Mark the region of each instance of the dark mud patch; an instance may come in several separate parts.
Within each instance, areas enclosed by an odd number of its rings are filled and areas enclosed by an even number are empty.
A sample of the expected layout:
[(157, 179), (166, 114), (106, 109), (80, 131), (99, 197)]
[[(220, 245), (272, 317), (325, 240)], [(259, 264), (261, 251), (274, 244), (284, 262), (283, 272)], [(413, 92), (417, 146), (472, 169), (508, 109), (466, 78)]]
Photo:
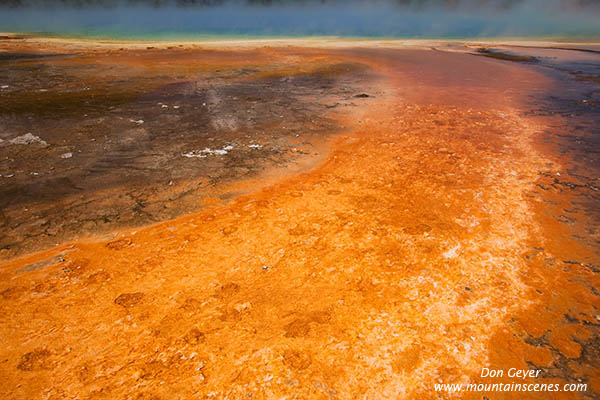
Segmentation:
[(16, 35), (12, 35), (13, 34), (9, 35), (0, 35), (0, 40), (21, 40), (25, 38), (25, 36)]
[[(33, 60), (46, 59), (51, 58), (66, 57), (74, 55), (72, 54), (50, 54), (28, 53), (18, 53), (4, 52), (0, 52), (0, 62), (12, 61)], [(16, 39), (14, 38), (5, 38), (8, 39)], [(0, 37), (0, 40), (2, 40), (2, 37)]]
[(591, 50), (588, 55), (575, 61), (546, 57), (533, 67), (553, 80), (554, 86), (552, 90), (530, 95), (530, 108), (526, 115), (539, 120), (546, 128), (543, 134), (537, 138), (537, 143), (557, 159), (563, 167), (562, 171), (541, 170), (537, 183), (540, 190), (534, 193), (548, 204), (548, 213), (570, 231), (571, 237), (595, 252), (597, 258), (600, 254), (600, 205), (600, 131), (598, 122), (600, 121), (600, 54)]
[(502, 51), (486, 48), (480, 48), (476, 50), (476, 52), (470, 54), (481, 56), (507, 61), (520, 62), (524, 62), (531, 63), (538, 62), (538, 59), (535, 57), (527, 55), (519, 55), (508, 52)]
[(74, 116), (105, 111), (132, 101), (139, 95), (135, 90), (127, 91), (121, 91), (116, 88), (110, 89), (96, 89), (82, 88), (81, 90), (69, 92), (59, 92), (55, 90), (48, 92), (27, 92), (19, 93), (15, 100), (9, 99), (3, 99), (0, 104), (5, 112), (14, 115), (27, 115), (46, 116), (54, 118), (70, 115)]
[[(158, 222), (200, 210), (208, 197), (228, 201), (244, 191), (223, 190), (227, 185), (257, 177), (264, 171), (284, 170), (288, 165), (318, 156), (320, 145), (327, 136), (345, 129), (331, 114), (328, 104), (340, 103), (345, 106), (334, 109), (337, 113), (351, 110), (363, 85), (373, 78), (363, 64), (325, 61), (303, 65), (276, 63), (265, 65), (222, 65), (214, 69), (169, 62), (169, 52), (163, 52), (149, 73), (149, 63), (141, 66), (102, 62), (83, 56), (40, 63), (29, 60), (0, 65), (0, 82), (9, 86), (0, 100), (0, 180), (0, 257), (7, 258), (82, 237)], [(27, 133), (40, 137), (48, 146), (11, 144), (11, 140)], [(202, 51), (197, 50), (196, 58), (202, 59)]]
[(580, 72), (574, 72), (573, 75), (574, 75), (576, 80), (587, 82), (591, 82), (593, 83), (600, 84), (600, 75), (587, 75)]
[(557, 47), (553, 46), (551, 47), (547, 47), (548, 49), (563, 50), (574, 51), (587, 53), (600, 54), (600, 50), (588, 49), (589, 48), (571, 47)]

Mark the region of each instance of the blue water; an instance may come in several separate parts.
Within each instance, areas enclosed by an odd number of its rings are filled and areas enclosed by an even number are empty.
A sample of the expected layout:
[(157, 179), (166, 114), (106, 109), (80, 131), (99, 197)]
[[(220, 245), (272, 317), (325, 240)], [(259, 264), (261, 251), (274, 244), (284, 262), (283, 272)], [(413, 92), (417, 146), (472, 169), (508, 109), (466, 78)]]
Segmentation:
[(437, 8), (418, 10), (400, 7), (385, 3), (354, 2), (344, 6), (328, 4), (307, 7), (295, 6), (251, 6), (236, 4), (206, 8), (196, 7), (184, 8), (175, 6), (158, 8), (140, 6), (132, 7), (69, 9), (42, 9), (38, 8), (0, 9), (0, 31), (115, 38), (152, 39), (247, 36), (337, 36), (370, 37), (436, 38), (515, 37), (563, 37), (600, 38), (600, 14), (597, 9), (568, 11), (527, 6), (517, 7), (506, 10), (452, 10)]

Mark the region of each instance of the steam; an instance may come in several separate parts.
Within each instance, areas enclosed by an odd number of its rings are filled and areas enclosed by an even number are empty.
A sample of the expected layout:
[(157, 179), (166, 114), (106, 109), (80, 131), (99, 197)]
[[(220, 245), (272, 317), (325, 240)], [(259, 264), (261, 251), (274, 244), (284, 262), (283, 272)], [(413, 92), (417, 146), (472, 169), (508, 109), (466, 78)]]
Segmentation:
[(289, 36), (320, 35), (382, 37), (481, 37), (512, 36), (527, 37), (554, 36), (569, 37), (573, 36), (600, 37), (600, 2), (591, 0), (326, 0), (0, 0), (0, 31), (83, 35), (87, 36), (149, 38), (194, 37), (200, 35), (258, 35)]
[(521, 0), (361, 0), (244, 0), (0, 0), (0, 6), (7, 7), (32, 7), (55, 8), (70, 7), (74, 8), (95, 7), (112, 7), (133, 6), (170, 7), (174, 6), (185, 7), (216, 7), (231, 4), (238, 6), (258, 6), (267, 7), (300, 6), (313, 7), (326, 4), (338, 6), (350, 6), (362, 5), (366, 6), (387, 4), (417, 10), (423, 10), (429, 8), (441, 7), (449, 9), (501, 9), (505, 10), (529, 4), (542, 7), (541, 10), (549, 7), (556, 10), (575, 9), (599, 8), (597, 0), (557, 0), (543, 1)]

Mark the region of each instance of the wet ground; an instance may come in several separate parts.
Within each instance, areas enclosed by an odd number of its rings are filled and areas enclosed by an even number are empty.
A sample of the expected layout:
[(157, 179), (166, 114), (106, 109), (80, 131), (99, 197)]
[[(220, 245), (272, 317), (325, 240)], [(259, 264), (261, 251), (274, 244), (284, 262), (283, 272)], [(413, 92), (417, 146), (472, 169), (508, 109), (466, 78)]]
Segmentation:
[[(43, 249), (69, 240), (170, 219), (228, 199), (247, 190), (242, 187), (233, 189), (224, 185), (282, 171), (293, 163), (297, 172), (319, 160), (329, 136), (345, 129), (331, 115), (368, 101), (361, 89), (369, 79), (365, 65), (325, 60), (315, 51), (299, 64), (284, 51), (266, 49), (238, 52), (181, 48), (76, 52), (10, 52), (18, 40), (12, 39), (0, 59), (0, 124), (2, 128), (0, 141), (0, 250), (3, 258)], [(247, 187), (256, 189), (256, 181)]]
[[(585, 47), (556, 45), (545, 48), (504, 46), (498, 49), (523, 58), (516, 60), (527, 63), (530, 68), (551, 79), (553, 85), (545, 91), (530, 94), (524, 116), (541, 125), (544, 131), (535, 137), (534, 142), (552, 161), (562, 165), (563, 172), (556, 172), (548, 168), (541, 169), (535, 187), (527, 196), (539, 203), (537, 214), (548, 230), (553, 224), (558, 232), (553, 247), (564, 247), (559, 258), (545, 258), (543, 262), (547, 268), (562, 268), (562, 282), (578, 282), (584, 291), (592, 294), (592, 308), (597, 314), (600, 306), (597, 281), (590, 277), (600, 273), (600, 156), (600, 49), (596, 46)], [(552, 364), (541, 368), (544, 375), (574, 381), (584, 381), (581, 365), (591, 366), (593, 372), (588, 377), (595, 381), (598, 377), (598, 367), (600, 363), (600, 318), (589, 321), (575, 304), (580, 305), (577, 295), (572, 294), (566, 297), (558, 296), (538, 308), (540, 321), (549, 318), (545, 323), (538, 322), (536, 333), (521, 333), (528, 343), (540, 348), (548, 349), (554, 360)], [(574, 251), (564, 244), (572, 240), (585, 251)], [(597, 398), (599, 394), (596, 388), (593, 393), (587, 393), (588, 398)], [(565, 334), (572, 340), (571, 344), (558, 337)], [(530, 366), (537, 368), (536, 363), (530, 361)], [(556, 310), (566, 311), (562, 316)], [(560, 325), (553, 328), (548, 327), (555, 324)]]
[[(400, 46), (396, 43), (325, 43), (318, 46), (312, 48), (283, 46), (266, 50), (259, 46), (221, 48), (218, 53), (191, 48), (185, 57), (215, 58), (206, 68), (211, 75), (227, 66), (271, 70), (274, 57), (289, 63), (276, 74), (256, 72), (196, 97), (179, 93), (190, 90), (190, 79), (154, 87), (116, 112), (123, 124), (111, 137), (155, 123), (158, 130), (179, 109), (210, 103), (209, 92), (221, 99), (249, 90), (239, 107), (251, 108), (249, 97), (275, 93), (255, 117), (264, 126), (289, 120), (302, 130), (307, 122), (279, 112), (310, 109), (311, 120), (322, 121), (311, 137), (332, 137), (321, 161), (308, 157), (302, 172), (294, 172), (295, 158), (278, 159), (275, 178), (263, 179), (259, 170), (251, 181), (234, 174), (217, 183), (221, 193), (233, 193), (228, 203), (216, 202), (180, 218), (118, 234), (107, 240), (81, 240), (7, 261), (0, 266), (0, 336), (6, 344), (0, 352), (1, 393), (7, 398), (308, 398), (313, 399), (454, 398), (573, 398), (594, 399), (600, 396), (600, 296), (597, 194), (598, 173), (597, 142), (598, 111), (595, 52), (488, 45), (486, 50), (510, 55), (483, 57), (478, 44)], [(228, 138), (215, 146), (207, 142), (175, 148), (168, 173), (177, 174), (191, 161), (211, 161), (218, 172), (230, 168), (227, 158), (243, 145), (285, 148), (289, 140), (263, 131)], [(540, 370), (538, 377), (523, 380), (528, 383), (586, 384), (581, 392), (436, 393), (435, 383), (515, 383), (520, 379), (479, 377), (482, 368)], [(168, 57), (159, 68), (174, 68), (175, 49), (141, 49), (137, 45), (105, 63), (152, 65), (138, 53), (164, 51)], [(232, 110), (223, 105), (204, 117), (210, 121), (231, 121)], [(54, 151), (51, 139), (31, 131), (43, 141), (23, 136), (41, 151)], [(197, 120), (181, 118), (170, 136), (193, 130)], [(56, 52), (85, 51), (87, 44), (56, 45)], [(114, 172), (115, 188), (127, 191), (129, 179)], [(286, 79), (320, 83), (299, 85), (310, 94), (285, 84)], [(137, 141), (130, 138), (120, 155), (130, 154)], [(290, 102), (272, 115), (267, 112), (280, 101)], [(123, 165), (152, 165), (145, 158)], [(239, 131), (237, 123), (217, 131)], [(117, 202), (116, 189), (105, 204)], [(135, 79), (154, 73), (151, 67)], [(258, 159), (266, 171), (272, 164)]]

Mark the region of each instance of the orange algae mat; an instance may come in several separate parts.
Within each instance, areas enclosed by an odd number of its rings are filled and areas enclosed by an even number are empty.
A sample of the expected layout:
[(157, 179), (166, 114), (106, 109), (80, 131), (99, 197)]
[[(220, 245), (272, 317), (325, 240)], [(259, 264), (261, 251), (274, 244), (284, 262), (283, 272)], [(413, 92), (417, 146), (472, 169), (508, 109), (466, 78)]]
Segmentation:
[[(598, 256), (573, 240), (563, 226), (546, 215), (546, 203), (532, 194), (541, 170), (565, 174), (560, 157), (534, 144), (544, 127), (521, 113), (525, 94), (551, 85), (547, 79), (517, 65), (465, 55), (419, 50), (336, 50), (334, 56), (368, 63), (378, 74), (378, 97), (342, 122), (352, 127), (336, 140), (327, 159), (309, 173), (289, 178), (222, 206), (158, 225), (127, 232), (110, 242), (74, 243), (2, 264), (0, 286), (0, 377), (2, 398), (113, 398), (318, 399), (479, 398), (593, 398), (600, 393), (599, 328), (598, 274), (586, 262)], [(575, 377), (588, 385), (586, 392), (436, 393), (435, 383), (504, 382), (573, 383)], [(507, 371), (511, 368), (542, 370), (536, 379), (480, 378), (483, 367)]]

